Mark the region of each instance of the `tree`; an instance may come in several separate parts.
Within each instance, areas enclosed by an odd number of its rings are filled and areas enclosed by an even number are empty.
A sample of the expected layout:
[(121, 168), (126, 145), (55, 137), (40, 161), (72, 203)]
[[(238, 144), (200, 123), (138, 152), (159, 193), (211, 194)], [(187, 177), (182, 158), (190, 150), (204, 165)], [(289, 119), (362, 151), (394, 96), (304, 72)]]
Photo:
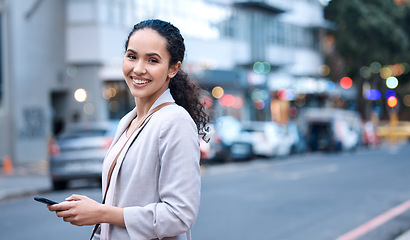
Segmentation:
[[(352, 78), (358, 91), (357, 102), (358, 110), (363, 114), (364, 118), (369, 118), (372, 102), (363, 99), (362, 89), (365, 82), (368, 82), (372, 88), (383, 90), (382, 78), (378, 72), (373, 71), (373, 74), (365, 76), (359, 72), (363, 66), (369, 67), (373, 63), (377, 62), (382, 66), (410, 62), (410, 32), (409, 28), (410, 18), (410, 6), (409, 1), (403, 0), (332, 0), (325, 9), (325, 14), (326, 18), (336, 23), (338, 28), (334, 31), (335, 43), (335, 52), (343, 59), (344, 73)], [(400, 75), (400, 81), (401, 85), (410, 80), (408, 72), (406, 75)], [(339, 79), (332, 79), (336, 81)]]

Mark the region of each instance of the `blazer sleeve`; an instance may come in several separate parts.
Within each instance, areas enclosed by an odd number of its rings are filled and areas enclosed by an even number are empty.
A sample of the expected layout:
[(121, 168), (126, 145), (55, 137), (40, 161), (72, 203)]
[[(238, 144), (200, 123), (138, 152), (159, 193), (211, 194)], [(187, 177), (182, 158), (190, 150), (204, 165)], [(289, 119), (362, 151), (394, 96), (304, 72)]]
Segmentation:
[(200, 201), (200, 195), (201, 179), (199, 162), (200, 158), (199, 143), (196, 125), (187, 112), (179, 112), (175, 113), (163, 120), (158, 141), (159, 151), (160, 170), (158, 186), (160, 201), (143, 207), (130, 207), (124, 208), (124, 218), (127, 231), (131, 239), (151, 239), (177, 236), (190, 230), (193, 226), (198, 212)]

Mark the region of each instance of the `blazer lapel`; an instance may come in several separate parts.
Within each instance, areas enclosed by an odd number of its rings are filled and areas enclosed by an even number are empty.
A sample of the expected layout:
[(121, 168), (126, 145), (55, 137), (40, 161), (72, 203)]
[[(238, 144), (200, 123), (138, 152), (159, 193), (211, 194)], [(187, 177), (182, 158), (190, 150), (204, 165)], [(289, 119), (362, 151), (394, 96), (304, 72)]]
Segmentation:
[(120, 137), (125, 131), (128, 127), (130, 123), (135, 117), (137, 115), (137, 111), (135, 107), (132, 111), (131, 111), (126, 115), (123, 118), (120, 122), (112, 143), (107, 152), (108, 155), (108, 153), (112, 148), (114, 144), (118, 141)]
[[(150, 120), (153, 117), (151, 116), (147, 118), (143, 125), (132, 134), (126, 144), (123, 150), (118, 157), (116, 165), (113, 171), (110, 183), (110, 188), (115, 189), (118, 176), (119, 173), (126, 154), (131, 145), (135, 140), (139, 134), (145, 127), (145, 126)], [(134, 119), (137, 114), (136, 108), (135, 108), (125, 116), (121, 121), (119, 125), (115, 136), (112, 144), (108, 151), (110, 151), (112, 147), (118, 140), (127, 128), (132, 120)], [(170, 93), (170, 90), (168, 89), (157, 99), (151, 107), (150, 111), (159, 105), (165, 102), (175, 102)], [(107, 194), (106, 203), (111, 205), (113, 200), (113, 196), (108, 196)]]

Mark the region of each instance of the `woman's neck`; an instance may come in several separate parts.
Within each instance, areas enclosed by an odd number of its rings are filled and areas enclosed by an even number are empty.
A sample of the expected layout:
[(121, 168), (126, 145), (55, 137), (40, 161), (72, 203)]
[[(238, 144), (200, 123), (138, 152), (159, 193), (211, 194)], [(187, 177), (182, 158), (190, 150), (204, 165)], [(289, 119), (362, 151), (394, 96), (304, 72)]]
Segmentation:
[(148, 112), (156, 100), (168, 89), (168, 85), (164, 85), (164, 87), (156, 92), (152, 95), (148, 97), (140, 98), (135, 97), (135, 101), (137, 112), (137, 118), (144, 117)]
[(148, 101), (144, 101), (139, 99), (135, 99), (136, 108), (137, 112), (137, 118), (143, 117), (147, 114), (154, 102)]

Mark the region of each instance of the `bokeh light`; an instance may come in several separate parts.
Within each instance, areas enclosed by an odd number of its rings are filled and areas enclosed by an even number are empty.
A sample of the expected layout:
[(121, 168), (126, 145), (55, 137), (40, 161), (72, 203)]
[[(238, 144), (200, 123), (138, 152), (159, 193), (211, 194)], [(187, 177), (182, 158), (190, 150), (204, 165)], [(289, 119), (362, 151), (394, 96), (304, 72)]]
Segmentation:
[(381, 95), (380, 91), (376, 89), (370, 89), (366, 91), (366, 97), (367, 99), (375, 101), (376, 100), (380, 99)]
[(74, 93), (74, 97), (76, 101), (80, 102), (84, 102), (87, 98), (87, 93), (84, 89), (80, 88), (81, 89), (77, 89)]
[(393, 73), (394, 76), (398, 76), (402, 75), (405, 71), (405, 66), (403, 64), (399, 63), (400, 64), (395, 64), (391, 66)]
[(385, 98), (387, 99), (392, 96), (395, 96), (396, 98), (396, 94), (394, 90), (387, 90), (385, 93)]
[(398, 101), (396, 97), (394, 96), (390, 96), (387, 101), (388, 106), (393, 108), (394, 107), (397, 105)]
[(263, 62), (264, 68), (263, 74), (264, 73), (269, 73), (271, 69), (271, 67), (270, 63), (266, 62)]
[(265, 102), (262, 100), (257, 100), (255, 103), (255, 108), (259, 110), (263, 110), (265, 107)]
[(362, 67), (360, 70), (360, 74), (363, 78), (367, 79), (370, 78), (371, 74), (370, 68), (366, 66)]
[(395, 77), (390, 77), (386, 79), (386, 85), (388, 88), (393, 89), (397, 87), (398, 85), (398, 79)]
[(94, 112), (95, 107), (94, 106), (92, 103), (86, 103), (83, 107), (83, 109), (84, 113), (88, 115), (92, 115)]
[(288, 97), (288, 93), (286, 89), (280, 89), (279, 91), (278, 89), (277, 96), (278, 98), (282, 100), (286, 100)]
[(218, 86), (217, 86), (213, 88), (212, 91), (212, 95), (213, 97), (218, 99), (222, 97), (224, 94), (224, 89), (222, 87)]
[(296, 117), (298, 113), (298, 111), (297, 107), (293, 106), (289, 108), (289, 116), (292, 117)]
[(107, 100), (116, 96), (117, 93), (115, 88), (111, 87), (105, 87), (103, 90), (103, 98)]
[(254, 72), (258, 73), (262, 73), (264, 70), (264, 66), (262, 62), (255, 62), (253, 66), (253, 68)]
[(381, 64), (377, 62), (374, 62), (370, 64), (370, 71), (375, 74), (379, 73), (381, 68)]
[(109, 104), (109, 110), (114, 113), (119, 111), (120, 107), (120, 105), (118, 101), (114, 100), (113, 102), (112, 100)]
[(334, 91), (336, 86), (334, 82), (330, 81), (327, 81), (325, 85), (325, 90), (328, 92), (332, 92)]
[(262, 101), (268, 100), (269, 96), (269, 92), (265, 90), (261, 89), (254, 89), (254, 91), (253, 89), (251, 93), (250, 96), (251, 94), (251, 99), (255, 102), (259, 100), (264, 100)]
[(306, 105), (306, 95), (300, 94), (302, 95), (300, 95), (296, 98), (295, 103), (297, 106), (302, 107), (305, 105)]
[(235, 97), (235, 99), (234, 103), (232, 107), (236, 109), (240, 109), (243, 105), (243, 101), (242, 98), (238, 97)]
[(229, 94), (224, 94), (226, 95), (222, 95), (224, 96), (218, 100), (221, 105), (228, 107), (232, 107), (234, 105), (235, 101), (235, 97), (233, 95)]
[(323, 76), (328, 76), (330, 73), (330, 67), (327, 65), (321, 65), (319, 68), (319, 74)]
[(353, 82), (351, 78), (349, 77), (343, 77), (340, 81), (340, 86), (345, 89), (349, 89), (352, 86)]
[(403, 104), (408, 107), (410, 107), (410, 94), (408, 94), (404, 96), (403, 100)]
[(392, 69), (388, 66), (384, 67), (380, 70), (380, 75), (383, 79), (387, 79), (393, 75)]
[(203, 96), (201, 100), (201, 103), (203, 107), (207, 108), (211, 108), (213, 104), (213, 101), (211, 97), (209, 96)]
[(253, 68), (254, 72), (259, 73), (269, 73), (271, 69), (271, 65), (267, 62), (255, 62), (253, 66)]

